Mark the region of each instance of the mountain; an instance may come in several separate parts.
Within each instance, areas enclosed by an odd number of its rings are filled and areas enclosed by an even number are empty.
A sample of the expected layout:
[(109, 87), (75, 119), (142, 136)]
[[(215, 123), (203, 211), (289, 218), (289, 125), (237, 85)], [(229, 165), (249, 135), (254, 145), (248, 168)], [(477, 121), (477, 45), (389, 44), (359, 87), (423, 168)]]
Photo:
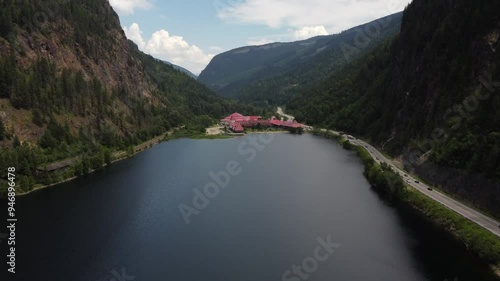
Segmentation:
[(402, 13), (398, 13), (348, 30), (336, 35), (321, 36), (302, 41), (287, 43), (274, 43), (261, 46), (252, 46), (239, 48), (217, 55), (200, 75), (198, 80), (224, 97), (237, 98), (252, 102), (262, 102), (266, 101), (275, 104), (280, 104), (291, 95), (327, 77), (350, 61), (372, 48), (386, 38), (394, 35), (399, 32)]
[(182, 67), (171, 63), (166, 61), (163, 61), (166, 63), (174, 67), (174, 69), (178, 70), (191, 77), (191, 78), (196, 79), (199, 77), (197, 76), (185, 68)]
[(126, 149), (176, 127), (184, 126), (200, 131), (228, 112), (239, 111), (262, 115), (253, 108), (220, 98), (203, 85), (171, 66), (139, 51), (136, 45), (128, 41), (121, 27), (118, 17), (107, 0), (55, 1), (27, 1), (5, 0), (0, 3), (0, 169), (6, 170), (8, 165), (18, 167), (19, 184), (26, 192), (35, 182), (47, 184), (59, 180), (60, 176), (40, 177), (37, 168), (53, 162), (76, 157), (81, 160), (66, 173), (80, 174), (101, 165), (106, 155), (116, 151)]
[(309, 123), (347, 131), (369, 139), (403, 162), (407, 169), (412, 170), (427, 181), (464, 200), (500, 217), (500, 93), (500, 64), (500, 1), (472, 1), (460, 0), (446, 1), (414, 0), (404, 12), (401, 33), (347, 66), (344, 70), (333, 75), (312, 89), (302, 93), (288, 104), (288, 110), (296, 114), (298, 119)]

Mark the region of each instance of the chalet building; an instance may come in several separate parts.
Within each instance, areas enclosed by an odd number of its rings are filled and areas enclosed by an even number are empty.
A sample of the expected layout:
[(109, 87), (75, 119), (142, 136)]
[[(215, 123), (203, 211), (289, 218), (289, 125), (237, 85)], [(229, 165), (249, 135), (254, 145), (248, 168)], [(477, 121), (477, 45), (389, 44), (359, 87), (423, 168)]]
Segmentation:
[(265, 120), (260, 116), (245, 116), (238, 113), (234, 113), (221, 120), (221, 124), (229, 129), (235, 133), (243, 133), (245, 128), (251, 128), (258, 127), (267, 128), (274, 127), (292, 129), (296, 129), (303, 128), (303, 125), (298, 123), (295, 121), (282, 121), (277, 119), (273, 117), (269, 120)]
[(262, 119), (262, 117), (258, 116), (244, 116), (238, 113), (235, 113), (221, 120), (221, 124), (222, 123), (226, 125), (229, 125), (236, 122), (255, 121)]
[(289, 128), (296, 129), (303, 128), (304, 125), (296, 122), (297, 121), (285, 121), (279, 120), (274, 117), (272, 117), (270, 121), (271, 124), (275, 127)]
[(235, 133), (243, 133), (244, 131), (244, 129), (242, 125), (238, 122), (235, 122), (228, 125), (229, 129)]
[(247, 121), (243, 121), (239, 123), (245, 128), (247, 128), (258, 127), (258, 126), (266, 128), (271, 127), (272, 125), (269, 120), (251, 120)]

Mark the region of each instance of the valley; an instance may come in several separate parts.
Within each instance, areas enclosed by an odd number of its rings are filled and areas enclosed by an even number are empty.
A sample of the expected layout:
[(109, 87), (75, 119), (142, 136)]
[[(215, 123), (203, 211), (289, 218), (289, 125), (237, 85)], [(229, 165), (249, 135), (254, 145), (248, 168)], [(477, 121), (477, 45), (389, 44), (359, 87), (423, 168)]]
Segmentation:
[[(0, 1), (0, 171), (0, 205), (16, 218), (14, 250), (0, 246), (1, 258), (14, 251), (16, 272), (2, 270), (0, 279), (12, 281), (85, 280), (206, 280), (496, 280), (500, 279), (500, 72), (500, 2), (491, 0), (469, 1), (397, 0), (399, 9), (389, 9), (386, 3), (359, 1), (259, 1), (249, 0), (207, 3), (199, 1), (7, 0)], [(15, 222), (4, 213), (3, 222)]]

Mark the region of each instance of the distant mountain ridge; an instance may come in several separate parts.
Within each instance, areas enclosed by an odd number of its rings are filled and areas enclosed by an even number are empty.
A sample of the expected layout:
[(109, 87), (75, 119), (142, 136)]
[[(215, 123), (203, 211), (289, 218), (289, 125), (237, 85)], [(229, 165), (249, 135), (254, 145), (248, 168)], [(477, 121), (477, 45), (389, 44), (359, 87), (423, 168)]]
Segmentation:
[(414, 171), (423, 179), (468, 202), (500, 217), (500, 94), (500, 13), (500, 1), (485, 0), (479, 1), (458, 0), (448, 1), (414, 0), (404, 12), (401, 33), (388, 40), (343, 69), (292, 99), (286, 107), (298, 120), (322, 127), (334, 128), (364, 137), (400, 159), (407, 170)]
[[(187, 75), (196, 80), (197, 78), (197, 76), (185, 68), (164, 60), (157, 59), (157, 61), (161, 62), (167, 65), (171, 66), (175, 69)], [(133, 48), (137, 52), (141, 52), (139, 49), (139, 48), (136, 43), (129, 39), (128, 38), (128, 42), (132, 49)]]
[(220, 95), (225, 97), (238, 98), (251, 102), (268, 100), (272, 103), (278, 103), (297, 90), (297, 86), (303, 87), (325, 78), (333, 72), (341, 68), (348, 62), (374, 47), (383, 40), (398, 33), (400, 28), (402, 13), (397, 13), (334, 35), (320, 36), (297, 42), (281, 43), (272, 43), (267, 45), (242, 47), (217, 55), (201, 73), (197, 80), (206, 85)]
[(175, 64), (171, 63), (167, 61), (163, 61), (166, 63), (173, 66), (176, 69), (191, 77), (196, 80), (198, 77), (198, 76), (192, 73), (192, 72), (185, 68)]

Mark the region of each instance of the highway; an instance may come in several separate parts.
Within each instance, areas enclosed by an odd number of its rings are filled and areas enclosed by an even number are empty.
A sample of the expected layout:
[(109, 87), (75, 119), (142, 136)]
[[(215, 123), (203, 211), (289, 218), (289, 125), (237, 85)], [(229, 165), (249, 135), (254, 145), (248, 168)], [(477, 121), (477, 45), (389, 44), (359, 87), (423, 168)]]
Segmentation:
[[(402, 177), (405, 183), (432, 199), (466, 218), (491, 232), (500, 238), (500, 222), (482, 213), (477, 211), (441, 192), (434, 189), (430, 190), (431, 187), (419, 181), (406, 172), (398, 168), (392, 160), (386, 158), (384, 155), (371, 145), (359, 139), (349, 140), (352, 144), (365, 147), (366, 149), (377, 163), (381, 164), (383, 161), (387, 164)], [(292, 120), (295, 118), (293, 116), (287, 115), (283, 112), (282, 108), (278, 108), (278, 114), (285, 116)], [(340, 135), (340, 133), (329, 129), (328, 132), (336, 135)], [(327, 129), (322, 129), (322, 131), (327, 131)]]
[[(392, 160), (388, 159), (381, 153), (371, 145), (359, 139), (351, 140), (349, 141), (353, 144), (365, 147), (372, 157), (380, 164), (384, 162), (387, 164), (403, 178), (406, 183), (420, 192), (459, 214), (493, 233), (500, 238), (500, 222), (484, 214), (477, 211), (439, 191), (435, 190), (429, 190), (430, 186), (427, 185), (414, 178), (406, 172), (397, 167)], [(340, 135), (337, 131), (328, 131), (333, 134)]]

